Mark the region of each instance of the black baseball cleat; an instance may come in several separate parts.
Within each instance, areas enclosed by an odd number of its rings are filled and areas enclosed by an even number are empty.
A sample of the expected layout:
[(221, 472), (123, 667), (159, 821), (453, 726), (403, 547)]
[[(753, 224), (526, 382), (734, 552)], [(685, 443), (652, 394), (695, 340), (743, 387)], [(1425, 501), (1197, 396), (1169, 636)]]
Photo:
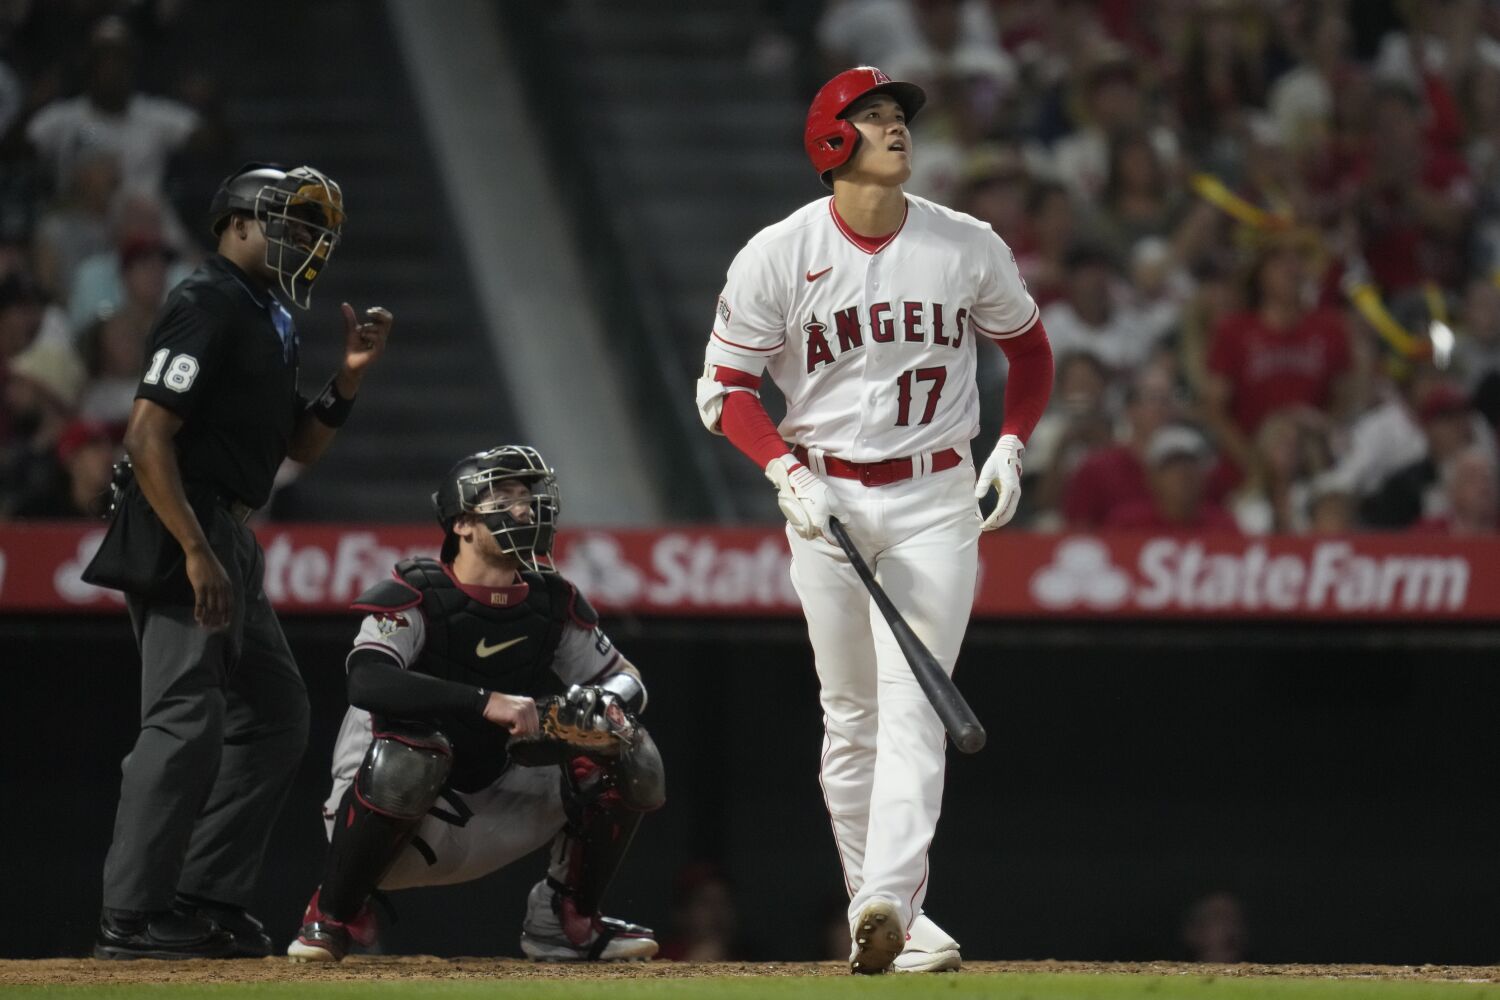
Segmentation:
[(145, 912), (105, 908), (102, 912), (93, 957), (104, 960), (153, 959), (178, 960), (231, 957), (234, 941), (230, 934), (209, 920), (168, 910)]
[(180, 915), (212, 922), (232, 937), (231, 957), (242, 958), (264, 958), (272, 954), (272, 942), (261, 921), (249, 914), (244, 908), (200, 897), (179, 893), (174, 901), (173, 908)]

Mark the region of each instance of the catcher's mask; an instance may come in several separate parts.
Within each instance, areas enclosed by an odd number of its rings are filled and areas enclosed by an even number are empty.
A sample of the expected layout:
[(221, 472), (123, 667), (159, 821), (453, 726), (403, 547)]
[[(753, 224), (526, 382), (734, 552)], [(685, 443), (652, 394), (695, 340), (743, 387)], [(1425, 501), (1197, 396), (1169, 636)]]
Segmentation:
[[(441, 553), (442, 562), (451, 562), (457, 554), (460, 542), (452, 527), (459, 516), (467, 514), (477, 517), (498, 543), (500, 550), (515, 557), (521, 564), (532, 571), (549, 568), (557, 517), (560, 511), (560, 495), (554, 472), (535, 449), (524, 445), (506, 445), (471, 455), (457, 463), (432, 497), (437, 516), (446, 533)], [(528, 516), (516, 516), (523, 507)]]
[(232, 213), (249, 214), (260, 223), (266, 238), (265, 265), (275, 273), (282, 290), (298, 308), (308, 309), (313, 283), (320, 276), (339, 241), (345, 216), (340, 185), (316, 169), (305, 165), (286, 171), (269, 164), (248, 164), (236, 174), (225, 180), (216, 194), (209, 212), (215, 236), (221, 233)]

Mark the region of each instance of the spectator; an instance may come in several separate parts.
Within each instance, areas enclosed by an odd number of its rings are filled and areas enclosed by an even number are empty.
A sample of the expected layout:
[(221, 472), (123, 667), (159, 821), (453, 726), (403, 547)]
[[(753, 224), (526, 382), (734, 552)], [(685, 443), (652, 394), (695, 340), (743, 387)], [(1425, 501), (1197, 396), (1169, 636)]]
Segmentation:
[(1030, 462), (1028, 475), (1036, 479), (1022, 499), (1023, 509), (1034, 512), (1031, 527), (1050, 529), (1060, 526), (1059, 502), (1064, 488), (1084, 461), (1099, 450), (1110, 446), (1113, 425), (1106, 400), (1110, 374), (1092, 354), (1080, 352), (1063, 356), (1056, 361), (1055, 388), (1047, 409), (1034, 429), (1027, 445), (1026, 461)]
[(1440, 481), (1440, 470), (1461, 451), (1475, 442), (1472, 405), (1459, 387), (1445, 382), (1433, 387), (1421, 402), (1418, 413), (1426, 446), (1424, 457), (1390, 475), (1360, 506), (1361, 521), (1368, 526), (1387, 529), (1408, 527), (1425, 517), (1446, 516), (1447, 497)]
[[(827, 72), (820, 79), (856, 65), (872, 65), (885, 69), (914, 45), (920, 45), (923, 33), (914, 0), (833, 0), (817, 27), (818, 38), (829, 64)], [(998, 37), (988, 5), (980, 0), (964, 0), (956, 4), (950, 2), (944, 6), (955, 8), (957, 22), (953, 34), (967, 44), (993, 47)]]
[(130, 30), (122, 19), (108, 16), (96, 25), (90, 37), (87, 89), (81, 96), (53, 102), (40, 110), (28, 125), (28, 137), (51, 168), (58, 188), (62, 188), (84, 151), (104, 147), (118, 154), (125, 187), (161, 197), (167, 161), (172, 152), (186, 144), (198, 125), (198, 117), (190, 108), (171, 100), (139, 94), (135, 91), (136, 47)]
[(17, 271), (0, 280), (0, 365), (14, 357), (33, 343), (42, 342), (64, 345), (72, 343), (66, 318), (60, 310), (47, 303), (40, 290), (26, 273)]
[(61, 203), (42, 217), (35, 238), (35, 259), (39, 283), (53, 301), (65, 298), (79, 264), (89, 256), (107, 251), (110, 247), (109, 212), (121, 180), (117, 157), (112, 150), (97, 148), (80, 154), (74, 162), (63, 189)]
[[(82, 330), (99, 317), (110, 315), (120, 308), (126, 296), (126, 289), (122, 279), (123, 253), (131, 245), (156, 244), (180, 251), (183, 243), (173, 239), (159, 201), (137, 194), (125, 197), (117, 207), (113, 228), (114, 245), (101, 253), (88, 257), (79, 264), (68, 299), (68, 318), (74, 330)], [(165, 287), (169, 291), (192, 271), (191, 261), (179, 260), (169, 266)]]
[(103, 424), (80, 419), (68, 423), (59, 436), (55, 454), (62, 475), (53, 477), (51, 489), (28, 498), (14, 513), (19, 517), (63, 519), (94, 517), (101, 515), (112, 477), (118, 438)]
[(673, 934), (662, 941), (658, 957), (677, 961), (718, 962), (745, 960), (748, 956), (742, 942), (732, 889), (727, 877), (715, 864), (701, 862), (687, 865), (678, 872), (673, 884)]
[(1194, 903), (1184, 919), (1181, 936), (1190, 961), (1219, 964), (1233, 964), (1245, 961), (1247, 956), (1248, 934), (1243, 905), (1233, 893), (1221, 891), (1206, 896)]
[(1110, 140), (1113, 136), (1132, 131), (1145, 133), (1162, 164), (1170, 169), (1176, 166), (1179, 145), (1173, 132), (1150, 121), (1139, 75), (1140, 67), (1127, 50), (1115, 43), (1098, 45), (1083, 73), (1083, 114), (1077, 128), (1054, 144), (1050, 158), (1054, 175), (1079, 199), (1093, 200), (1102, 192), (1108, 177)]
[(1423, 459), (1427, 447), (1418, 415), (1426, 396), (1445, 380), (1443, 376), (1432, 364), (1414, 364), (1407, 369), (1384, 399), (1357, 419), (1348, 430), (1347, 441), (1333, 474), (1355, 498), (1364, 498), (1374, 493), (1384, 481), (1397, 471)]
[(1169, 373), (1160, 366), (1151, 366), (1136, 373), (1128, 387), (1125, 411), (1126, 437), (1121, 443), (1101, 448), (1086, 457), (1068, 481), (1063, 494), (1063, 512), (1067, 526), (1074, 530), (1096, 530), (1108, 523), (1117, 508), (1149, 502), (1151, 494), (1148, 482), (1147, 452), (1158, 431), (1180, 417), (1180, 405)]
[(1465, 161), (1454, 148), (1433, 142), (1423, 134), (1421, 120), (1423, 104), (1418, 94), (1402, 84), (1385, 83), (1376, 90), (1364, 157), (1354, 168), (1361, 182), (1359, 206), (1363, 254), (1378, 285), (1389, 298), (1431, 279), (1450, 286), (1461, 278), (1463, 240), (1476, 198)]
[(1120, 276), (1115, 262), (1108, 253), (1096, 247), (1078, 246), (1069, 252), (1065, 262), (1066, 298), (1042, 308), (1041, 316), (1055, 353), (1080, 352), (1091, 354), (1113, 372), (1124, 372), (1144, 363), (1157, 345), (1152, 336), (1161, 332), (1152, 330), (1115, 289)]
[(12, 440), (0, 453), (0, 519), (14, 516), (58, 490), (63, 474), (55, 449), (70, 420), (87, 376), (82, 363), (67, 345), (39, 340), (12, 359), (4, 389), (6, 407), (10, 415)]
[(158, 308), (165, 296), (169, 254), (164, 245), (139, 238), (126, 245), (121, 256), (121, 278), (125, 291), (124, 300), (116, 310), (92, 323), (80, 336), (80, 346), (91, 380), (79, 404), (80, 415), (122, 429), (128, 418), (140, 377), (146, 341)]
[(1466, 287), (1452, 365), (1476, 407), (1492, 427), (1500, 427), (1500, 287), (1490, 276), (1472, 278)]
[(1264, 104), (1263, 47), (1267, 38), (1266, 26), (1255, 8), (1238, 0), (1206, 0), (1196, 5), (1188, 26), (1188, 35), (1176, 88), (1178, 112), (1188, 144), (1222, 168), (1238, 160), (1233, 146), (1242, 133), (1241, 115), (1249, 108)]
[(1307, 507), (1307, 533), (1320, 536), (1347, 534), (1356, 528), (1356, 499), (1346, 483), (1334, 474), (1324, 473), (1313, 478), (1309, 484), (1306, 501)]
[(1446, 513), (1426, 517), (1418, 524), (1418, 530), (1455, 536), (1491, 535), (1500, 530), (1500, 488), (1497, 484), (1497, 464), (1493, 449), (1480, 445), (1471, 445), (1458, 451), (1442, 466), (1441, 483)]
[(1314, 410), (1286, 408), (1272, 413), (1261, 425), (1255, 437), (1255, 455), (1250, 471), (1231, 503), (1231, 511), (1242, 532), (1253, 535), (1273, 533), (1297, 534), (1306, 533), (1312, 480), (1332, 467), (1332, 454), (1326, 431), (1326, 419)]
[(1054, 182), (1039, 182), (1032, 187), (1027, 202), (1026, 225), (1016, 240), (1007, 239), (1016, 254), (1018, 268), (1034, 299), (1042, 308), (1064, 295), (1067, 251), (1074, 245), (1077, 229), (1076, 216), (1071, 197), (1064, 187)]
[(1149, 472), (1150, 495), (1148, 499), (1123, 503), (1113, 508), (1105, 522), (1107, 528), (1164, 531), (1237, 532), (1237, 526), (1233, 518), (1221, 507), (1206, 498), (1209, 474), (1213, 466), (1212, 454), (1206, 441), (1197, 430), (1182, 424), (1172, 424), (1160, 428), (1151, 437), (1145, 457)]
[(988, 224), (1007, 241), (1021, 239), (1027, 224), (1027, 206), (1030, 187), (1030, 179), (1023, 160), (1018, 151), (1010, 147), (990, 145), (976, 148), (966, 160), (958, 188), (955, 204), (962, 210)]
[(1246, 294), (1248, 310), (1225, 317), (1216, 331), (1207, 361), (1205, 413), (1221, 445), (1242, 469), (1249, 470), (1253, 457), (1250, 441), (1265, 418), (1279, 408), (1306, 405), (1337, 416), (1344, 412), (1343, 394), (1349, 392), (1346, 380), (1352, 366), (1348, 334), (1340, 313), (1307, 305), (1314, 297), (1315, 279), (1294, 236), (1271, 238), (1258, 252), (1250, 268)]
[(1180, 184), (1168, 174), (1148, 136), (1142, 132), (1121, 132), (1110, 139), (1107, 175), (1100, 197), (1086, 226), (1089, 240), (1105, 249), (1116, 259), (1125, 259), (1142, 238), (1171, 236), (1186, 214), (1188, 205)]

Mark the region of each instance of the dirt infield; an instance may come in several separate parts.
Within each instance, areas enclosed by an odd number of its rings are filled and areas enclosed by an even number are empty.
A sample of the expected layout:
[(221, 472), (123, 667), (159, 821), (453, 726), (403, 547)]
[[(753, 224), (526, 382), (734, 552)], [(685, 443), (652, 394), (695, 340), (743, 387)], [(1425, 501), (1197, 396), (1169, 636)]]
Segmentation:
[[(90, 959), (0, 960), (0, 986), (59, 985), (331, 982), (444, 980), (607, 979), (682, 979), (716, 977), (848, 976), (847, 968), (841, 963), (689, 963), (664, 962), (584, 965), (535, 964), (515, 959), (356, 956), (339, 965), (295, 965), (280, 957), (256, 961), (101, 962)], [(1201, 965), (1170, 963), (1093, 963), (1038, 961), (1034, 962), (967, 962), (963, 970), (968, 973), (1056, 973), (1244, 978), (1261, 977), (1500, 982), (1500, 966), (1263, 965)]]

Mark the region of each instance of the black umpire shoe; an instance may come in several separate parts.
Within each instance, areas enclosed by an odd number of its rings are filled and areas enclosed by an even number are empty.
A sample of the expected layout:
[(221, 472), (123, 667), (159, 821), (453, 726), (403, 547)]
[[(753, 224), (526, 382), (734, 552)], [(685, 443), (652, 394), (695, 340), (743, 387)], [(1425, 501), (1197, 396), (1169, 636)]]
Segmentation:
[(172, 908), (179, 914), (215, 924), (232, 937), (229, 958), (263, 958), (271, 955), (272, 943), (261, 922), (242, 908), (200, 897), (178, 893)]
[(94, 952), (96, 959), (132, 959), (147, 958), (168, 960), (230, 957), (233, 942), (229, 933), (222, 930), (212, 921), (186, 915), (170, 910), (145, 912), (105, 908), (102, 912)]

